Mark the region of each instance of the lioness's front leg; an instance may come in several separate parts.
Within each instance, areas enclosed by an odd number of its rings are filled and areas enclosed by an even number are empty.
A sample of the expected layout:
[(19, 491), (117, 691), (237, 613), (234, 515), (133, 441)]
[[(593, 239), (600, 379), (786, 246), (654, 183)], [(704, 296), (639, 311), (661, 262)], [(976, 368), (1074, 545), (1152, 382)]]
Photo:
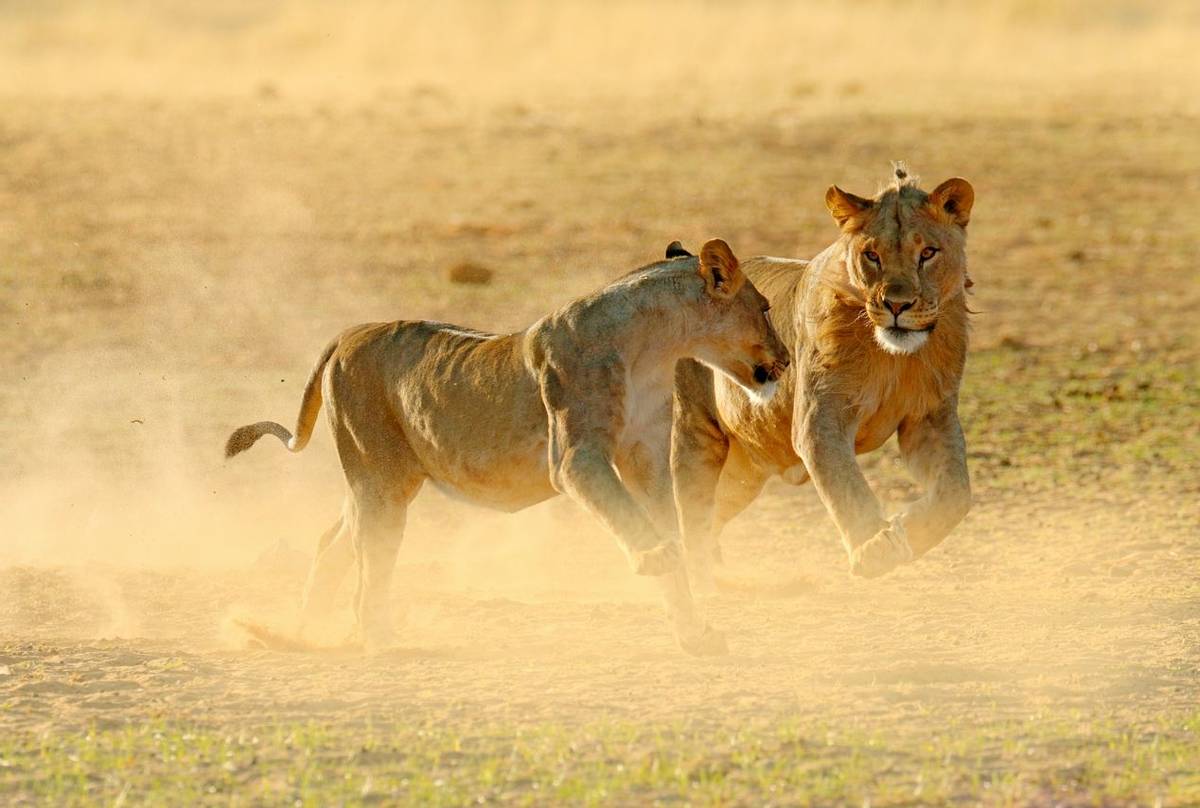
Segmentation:
[[(660, 421), (648, 429), (644, 441), (637, 441), (623, 450), (617, 466), (621, 477), (637, 501), (641, 503), (660, 531), (678, 542), (679, 524), (673, 493), (668, 443), (670, 439), (671, 412), (665, 401)], [(682, 565), (655, 580), (663, 596), (665, 607), (680, 646), (688, 653), (700, 656), (721, 655), (729, 653), (725, 637), (707, 624), (699, 613), (693, 600), (687, 570)]]
[(898, 431), (898, 440), (901, 454), (914, 477), (925, 489), (925, 495), (907, 508), (898, 518), (908, 538), (914, 557), (920, 557), (942, 541), (965, 516), (972, 503), (964, 437), (957, 414), (957, 398), (951, 397), (925, 418), (902, 421)]
[(869, 577), (884, 575), (913, 556), (902, 534), (890, 532), (879, 502), (870, 488), (858, 465), (855, 455), (854, 440), (857, 422), (851, 419), (852, 406), (844, 397), (825, 393), (810, 399), (798, 394), (793, 425), (793, 442), (823, 502), (839, 529), (854, 574)]
[(616, 537), (636, 574), (659, 575), (671, 572), (681, 566), (683, 558), (680, 543), (671, 536), (663, 534), (621, 481), (614, 466), (617, 435), (624, 425), (623, 366), (617, 356), (578, 372), (570, 385), (565, 384), (557, 369), (549, 365), (540, 373), (539, 382), (549, 421), (549, 466), (553, 487), (579, 502), (605, 524)]
[(670, 469), (681, 537), (694, 582), (702, 589), (714, 589), (712, 567), (721, 557), (715, 527), (715, 504), (722, 471), (729, 453), (730, 441), (720, 426), (713, 390), (713, 372), (698, 362), (686, 358), (677, 364), (671, 423)]

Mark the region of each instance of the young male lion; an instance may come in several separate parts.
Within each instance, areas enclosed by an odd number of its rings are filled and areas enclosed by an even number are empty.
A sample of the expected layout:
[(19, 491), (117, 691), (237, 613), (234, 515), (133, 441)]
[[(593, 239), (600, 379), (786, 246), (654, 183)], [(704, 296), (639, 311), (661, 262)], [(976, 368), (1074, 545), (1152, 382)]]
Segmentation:
[(245, 450), (266, 433), (276, 435), (293, 453), (304, 449), (323, 401), (348, 486), (341, 519), (321, 540), (306, 589), (304, 611), (309, 617), (324, 611), (354, 558), (358, 563), (357, 623), (367, 645), (380, 645), (389, 635), (385, 601), (403, 530), (407, 506), (426, 480), (473, 502), (512, 512), (565, 492), (595, 514), (616, 536), (635, 572), (658, 577), (678, 641), (686, 651), (697, 654), (725, 653), (724, 639), (699, 619), (692, 601), (678, 536), (669, 467), (673, 370), (679, 358), (694, 357), (755, 398), (772, 387), (789, 363), (788, 352), (766, 318), (767, 301), (746, 279), (726, 242), (707, 241), (700, 255), (659, 262), (636, 271), (511, 335), (493, 335), (422, 320), (364, 325), (347, 330), (329, 344), (313, 370), (305, 390), (294, 436), (278, 423), (268, 421), (238, 428), (227, 441), (227, 457)]
[[(672, 448), (675, 488), (689, 561), (698, 581), (712, 583), (712, 564), (721, 560), (716, 538), (721, 528), (755, 499), (767, 479), (776, 474), (797, 485), (811, 479), (841, 533), (853, 574), (875, 578), (931, 550), (967, 514), (971, 499), (964, 440), (956, 409), (967, 346), (966, 265), (965, 238), (974, 196), (969, 182), (951, 178), (927, 194), (898, 166), (893, 185), (870, 200), (830, 187), (825, 203), (842, 230), (839, 239), (810, 261), (757, 257), (743, 265), (748, 276), (771, 300), (771, 319), (795, 358), (794, 368), (781, 378), (780, 393), (761, 404), (696, 362), (682, 362), (677, 372), (676, 411)], [(877, 449), (895, 432), (906, 465), (926, 490), (925, 496), (891, 519), (886, 519), (854, 456)]]

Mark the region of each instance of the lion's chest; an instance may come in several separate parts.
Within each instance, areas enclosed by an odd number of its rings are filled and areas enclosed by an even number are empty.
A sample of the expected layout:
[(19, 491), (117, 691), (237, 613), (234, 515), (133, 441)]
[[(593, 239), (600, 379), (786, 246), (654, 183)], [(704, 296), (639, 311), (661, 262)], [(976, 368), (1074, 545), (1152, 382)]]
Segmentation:
[(854, 438), (854, 446), (856, 454), (868, 453), (880, 447), (895, 433), (903, 416), (897, 412), (894, 407), (886, 406), (868, 415), (860, 424)]
[(722, 374), (716, 374), (715, 381), (716, 404), (721, 422), (728, 432), (735, 436), (742, 450), (760, 468), (774, 474), (782, 474), (801, 463), (791, 439), (794, 399), (793, 392), (794, 378), (790, 369), (781, 377), (779, 386), (773, 397), (765, 404), (752, 403), (741, 388)]
[(887, 381), (874, 389), (867, 388), (858, 403), (858, 424), (854, 439), (855, 453), (860, 454), (870, 452), (880, 447), (894, 434), (905, 419), (923, 417), (940, 397), (931, 377), (924, 373), (909, 373), (902, 377), (881, 377)]

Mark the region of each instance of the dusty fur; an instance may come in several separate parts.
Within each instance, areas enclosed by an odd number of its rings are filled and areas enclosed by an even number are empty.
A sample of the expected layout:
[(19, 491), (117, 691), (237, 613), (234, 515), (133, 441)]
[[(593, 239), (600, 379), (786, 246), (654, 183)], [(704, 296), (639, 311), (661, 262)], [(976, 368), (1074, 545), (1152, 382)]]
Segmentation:
[(520, 332), (498, 336), (428, 321), (368, 324), (349, 329), (331, 343), (316, 364), (305, 390), (294, 436), (274, 421), (236, 429), (227, 445), (227, 454), (243, 451), (264, 434), (274, 434), (295, 452), (307, 444), (317, 412), (324, 401), (349, 490), (341, 518), (321, 539), (306, 591), (306, 616), (323, 613), (349, 567), (357, 562), (359, 586), (355, 612), (366, 643), (378, 646), (388, 636), (384, 603), (409, 503), (426, 481), (474, 503), (514, 512), (563, 492), (576, 499), (612, 530), (636, 573), (657, 576), (680, 644), (693, 653), (718, 653), (725, 642), (696, 615), (682, 561), (669, 467), (673, 367), (684, 356), (701, 360), (742, 389), (753, 391), (773, 384), (788, 366), (788, 352), (764, 315), (767, 305), (723, 240), (706, 242), (700, 256), (680, 255), (630, 273), (590, 296), (575, 301)]
[[(747, 274), (772, 302), (771, 318), (797, 360), (780, 381), (780, 392), (767, 407), (757, 405), (731, 385), (689, 362), (678, 372), (673, 457), (676, 493), (694, 574), (711, 581), (713, 564), (720, 556), (715, 539), (723, 524), (747, 506), (772, 475), (796, 484), (812, 480), (842, 535), (853, 573), (873, 577), (921, 555), (940, 542), (964, 515), (971, 501), (965, 447), (956, 411), (968, 340), (967, 284), (965, 240), (974, 194), (966, 180), (950, 179), (927, 194), (900, 163), (889, 186), (870, 200), (832, 186), (825, 203), (840, 228), (840, 238), (810, 261), (756, 257), (746, 263)], [(855, 454), (873, 451), (895, 433), (910, 471), (926, 489), (925, 496), (896, 517), (887, 520), (857, 465)]]

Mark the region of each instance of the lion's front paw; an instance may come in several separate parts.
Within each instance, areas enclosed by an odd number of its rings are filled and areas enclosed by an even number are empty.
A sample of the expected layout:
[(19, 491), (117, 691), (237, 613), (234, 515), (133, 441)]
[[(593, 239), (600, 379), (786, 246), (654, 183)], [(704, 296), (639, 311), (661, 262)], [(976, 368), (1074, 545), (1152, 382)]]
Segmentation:
[(912, 560), (913, 554), (903, 527), (897, 520), (882, 530), (869, 540), (853, 550), (850, 556), (851, 574), (869, 579), (883, 576), (899, 566)]
[(689, 637), (679, 636), (679, 645), (685, 653), (694, 656), (724, 656), (729, 654), (729, 648), (724, 634), (708, 625), (699, 634)]
[(631, 550), (629, 554), (631, 564), (635, 573), (641, 575), (656, 576), (663, 575), (676, 571), (684, 562), (682, 547), (678, 541), (668, 541), (648, 550)]

